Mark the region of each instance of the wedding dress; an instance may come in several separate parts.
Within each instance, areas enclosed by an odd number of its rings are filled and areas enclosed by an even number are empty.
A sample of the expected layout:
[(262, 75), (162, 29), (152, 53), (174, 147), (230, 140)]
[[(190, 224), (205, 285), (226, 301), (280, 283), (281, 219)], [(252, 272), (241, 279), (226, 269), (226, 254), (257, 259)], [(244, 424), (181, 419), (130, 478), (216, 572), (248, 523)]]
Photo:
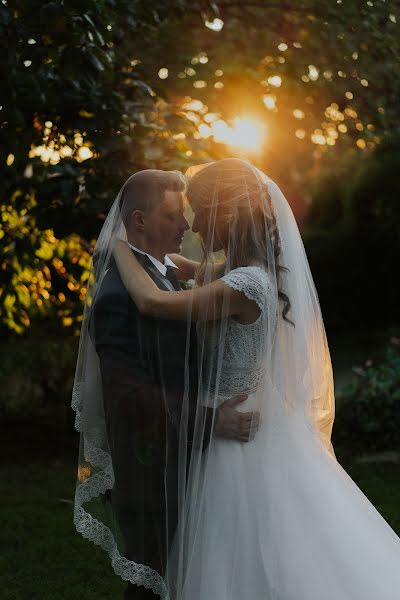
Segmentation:
[[(178, 600), (394, 600), (400, 596), (400, 540), (309, 427), (301, 410), (287, 418), (278, 394), (271, 393), (262, 416), (262, 424), (254, 440), (247, 443), (215, 438), (201, 458), (201, 470), (190, 480), (186, 530), (179, 541), (183, 562), (181, 566), (182, 577), (176, 594)], [(212, 357), (208, 369), (215, 369), (215, 350), (221, 339), (218, 329), (225, 328), (226, 343), (221, 361), (218, 395), (221, 401), (246, 387), (252, 391), (240, 410), (246, 411), (259, 409), (258, 390), (266, 388), (260, 378), (266, 341), (273, 338), (266, 328), (276, 326), (277, 305), (268, 276), (263, 269), (252, 266), (232, 270), (222, 278), (225, 284), (241, 291), (259, 306), (260, 316), (253, 324), (243, 325), (230, 316), (204, 335), (207, 356)], [(210, 381), (217, 378), (213, 372)]]
[[(294, 215), (277, 184), (244, 160), (228, 159), (205, 165), (188, 182), (187, 195), (209, 225), (202, 243), (214, 252), (226, 227), (224, 291), (239, 290), (258, 305), (259, 317), (246, 325), (232, 316), (209, 320), (209, 299), (203, 289), (202, 309), (193, 315), (187, 306), (187, 321), (152, 320), (138, 315), (117, 273), (113, 253), (113, 238), (127, 239), (123, 216), (132, 180), (144, 179), (152, 194), (158, 191), (153, 170), (142, 171), (127, 180), (116, 197), (97, 241), (88, 283), (72, 402), (81, 439), (74, 513), (76, 529), (108, 554), (115, 573), (125, 581), (150, 589), (164, 600), (397, 600), (400, 596), (400, 540), (337, 462), (331, 444), (334, 409), (333, 372), (317, 294)], [(246, 392), (248, 397), (236, 410), (261, 414), (261, 425), (253, 441), (245, 443), (209, 435), (220, 403)], [(108, 366), (98, 352), (117, 345)], [(153, 540), (158, 540), (162, 565), (152, 559)], [(221, 311), (229, 301), (230, 292), (218, 298)], [(105, 296), (108, 303), (96, 318), (96, 306), (100, 310)], [(126, 340), (135, 344), (135, 351), (121, 344)], [(191, 321), (198, 321), (196, 337)], [(117, 336), (114, 321), (119, 324)]]

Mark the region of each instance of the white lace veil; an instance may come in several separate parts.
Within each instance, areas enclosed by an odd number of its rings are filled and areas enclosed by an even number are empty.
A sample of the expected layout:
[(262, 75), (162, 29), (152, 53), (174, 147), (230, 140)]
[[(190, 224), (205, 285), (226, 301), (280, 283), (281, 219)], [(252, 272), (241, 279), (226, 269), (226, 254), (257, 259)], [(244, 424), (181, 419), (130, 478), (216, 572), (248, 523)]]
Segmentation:
[[(258, 597), (254, 589), (255, 581), (269, 581), (259, 590), (259, 597), (264, 597), (267, 589), (274, 590), (276, 599), (283, 597), (281, 580), (284, 573), (285, 549), (296, 545), (291, 524), (291, 503), (296, 495), (299, 473), (292, 473), (295, 453), (310, 451), (311, 446), (329, 461), (334, 460), (331, 435), (334, 418), (333, 378), (330, 357), (318, 299), (300, 234), (290, 206), (277, 185), (263, 173), (245, 161), (233, 158), (189, 168), (187, 198), (203, 225), (195, 221), (195, 229), (201, 229), (205, 249), (218, 249), (224, 244), (226, 263), (223, 278), (227, 286), (241, 291), (259, 306), (261, 314), (254, 323), (240, 324), (235, 317), (197, 324), (197, 344), (201, 370), (198, 397), (200, 403), (214, 407), (238, 393), (249, 393), (248, 399), (236, 408), (242, 412), (258, 412), (261, 416), (260, 428), (253, 441), (245, 443), (213, 437), (201, 453), (191, 452), (186, 491), (182, 494), (177, 531), (170, 554), (168, 587), (174, 599), (191, 600), (210, 597), (215, 591), (207, 582), (217, 577), (221, 582), (221, 597), (229, 597), (230, 585), (242, 585), (242, 596), (236, 591), (235, 597), (247, 597), (251, 585), (251, 597)], [(268, 568), (260, 575), (258, 564), (245, 564), (247, 560), (254, 562), (254, 546)], [(219, 264), (212, 267), (206, 262), (203, 284), (212, 280)], [(314, 493), (315, 482), (311, 482), (310, 493)], [(213, 264), (212, 251), (207, 258)]]
[[(185, 184), (184, 176), (178, 171), (167, 172), (149, 169), (132, 175), (123, 185), (110, 210), (96, 243), (89, 275), (72, 399), (72, 407), (76, 413), (75, 427), (80, 433), (79, 459), (74, 508), (74, 521), (77, 531), (108, 553), (115, 573), (130, 584), (144, 587), (163, 597), (167, 594), (163, 576), (171, 522), (176, 521), (174, 496), (178, 493), (172, 484), (168, 488), (170, 462), (175, 470), (177, 412), (173, 403), (184, 405), (185, 385), (186, 322), (177, 329), (172, 322), (160, 328), (157, 321), (140, 318), (119, 277), (112, 251), (112, 242), (116, 236), (127, 241), (126, 218), (135, 209), (146, 211), (157, 205), (166, 190), (183, 191)], [(173, 336), (182, 337), (180, 353), (173, 353), (169, 372), (164, 365), (164, 356), (169, 355)], [(156, 280), (157, 271), (147, 257), (138, 255)]]
[[(228, 584), (240, 566), (234, 558), (242, 556), (246, 541), (230, 536), (242, 519), (251, 539), (270, 566), (266, 576), (277, 595), (284, 557), (274, 550), (274, 539), (280, 540), (279, 549), (291, 544), (289, 499), (296, 493), (296, 479), (292, 474), (292, 455), (313, 445), (330, 461), (334, 457), (330, 439), (334, 416), (334, 402), (332, 369), (319, 303), (301, 238), (289, 204), (276, 184), (256, 168), (242, 160), (228, 159), (189, 169), (187, 197), (200, 226), (206, 256), (197, 283), (205, 286), (221, 275), (225, 285), (222, 307), (229, 303), (229, 289), (239, 290), (255, 304), (258, 313), (251, 319), (239, 315), (210, 321), (213, 306), (207, 296), (195, 317), (189, 302), (186, 322), (140, 317), (135, 332), (140, 351), (140, 364), (109, 348), (118, 336), (113, 334), (114, 320), (106, 316), (107, 346), (114, 358), (112, 376), (107, 371), (95, 323), (109, 313), (108, 307), (99, 318), (94, 307), (101, 306), (112, 273), (119, 280), (111, 249), (113, 235), (126, 236), (121, 214), (124, 210), (124, 186), (113, 205), (97, 242), (88, 288), (73, 397), (77, 429), (82, 433), (75, 506), (75, 523), (78, 531), (108, 552), (115, 572), (122, 578), (172, 600), (194, 600), (194, 584), (200, 599), (207, 596), (208, 577), (219, 565), (211, 549), (225, 536), (229, 541), (225, 552), (233, 558), (222, 576)], [(253, 441), (247, 442), (219, 438), (214, 432), (221, 404), (243, 392), (249, 398), (236, 406), (241, 413), (260, 413), (261, 425)], [(152, 482), (146, 493), (154, 487), (155, 505), (148, 496), (141, 505), (134, 501), (135, 490), (142, 494), (146, 477)], [(131, 318), (137, 318), (128, 298), (114, 293), (111, 312), (122, 305), (129, 307)], [(158, 559), (154, 559), (144, 540), (158, 539)], [(262, 504), (267, 486), (275, 490), (278, 501)], [(182, 376), (178, 383), (168, 375), (179, 372)], [(144, 460), (139, 457), (137, 447), (145, 447)], [(148, 404), (142, 405), (143, 385)], [(222, 253), (227, 265), (218, 266)], [(227, 518), (231, 525), (228, 531), (223, 528)]]
[[(274, 360), (278, 360), (276, 367), (274, 385), (282, 391), (286, 407), (306, 413), (307, 424), (317, 432), (324, 446), (333, 454), (331, 439), (335, 410), (333, 376), (329, 350), (317, 293), (299, 230), (290, 206), (279, 187), (268, 176), (252, 165), (241, 159), (226, 159), (213, 163), (206, 163), (190, 167), (186, 173), (189, 183), (189, 195), (194, 187), (196, 197), (215, 198), (209, 204), (218, 205), (219, 199), (227, 190), (233, 204), (239, 204), (254, 212), (252, 197), (258, 193), (264, 206), (269, 206), (274, 224), (266, 228), (269, 233), (276, 225), (277, 235), (275, 240), (267, 239), (264, 248), (259, 248), (260, 254), (266, 251), (271, 254), (267, 270), (277, 292), (282, 290), (291, 303), (286, 319), (278, 319), (277, 338), (274, 344)], [(246, 239), (255, 246), (261, 244), (256, 234), (257, 224), (254, 218)], [(209, 218), (210, 237), (215, 235), (215, 219)], [(231, 268), (228, 255), (227, 272)], [(195, 182), (202, 177), (202, 183)], [(277, 247), (280, 253), (276, 257)]]

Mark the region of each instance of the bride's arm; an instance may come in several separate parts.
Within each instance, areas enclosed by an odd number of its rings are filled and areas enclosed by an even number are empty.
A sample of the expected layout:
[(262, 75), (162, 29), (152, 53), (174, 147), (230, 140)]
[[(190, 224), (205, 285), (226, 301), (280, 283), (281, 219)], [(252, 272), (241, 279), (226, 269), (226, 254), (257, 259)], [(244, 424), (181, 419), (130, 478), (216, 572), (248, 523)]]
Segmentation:
[(175, 320), (185, 320), (189, 317), (192, 321), (207, 320), (214, 320), (231, 315), (239, 315), (245, 312), (253, 301), (247, 299), (243, 293), (235, 290), (220, 281), (216, 281), (210, 284), (190, 290), (185, 290), (177, 292), (172, 292), (160, 290), (141, 266), (127, 244), (118, 240), (114, 247), (114, 254), (121, 278), (129, 294), (142, 314)]
[(188, 259), (179, 254), (170, 254), (169, 257), (176, 265), (178, 267), (177, 276), (179, 280), (187, 281), (191, 279), (195, 279), (196, 274), (199, 268), (201, 263), (199, 262)]
[(200, 274), (201, 263), (199, 262), (188, 259), (179, 254), (172, 254), (168, 257), (175, 263), (178, 268), (177, 276), (179, 280), (187, 281), (194, 278), (198, 284), (202, 285), (205, 279), (206, 281), (213, 280), (218, 278), (223, 274), (226, 265), (226, 261), (218, 263), (214, 263), (208, 268), (207, 273), (204, 271)]

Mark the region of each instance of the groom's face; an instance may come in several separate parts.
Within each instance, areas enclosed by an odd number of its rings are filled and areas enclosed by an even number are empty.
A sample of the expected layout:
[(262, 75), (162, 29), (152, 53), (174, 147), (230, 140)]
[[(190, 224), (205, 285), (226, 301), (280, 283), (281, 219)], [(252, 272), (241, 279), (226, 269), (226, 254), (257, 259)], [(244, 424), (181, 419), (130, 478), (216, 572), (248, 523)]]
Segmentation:
[(149, 213), (144, 215), (144, 226), (143, 230), (147, 247), (164, 256), (170, 253), (179, 253), (185, 231), (190, 228), (184, 215), (183, 202), (183, 194), (180, 192), (170, 191), (166, 191), (165, 196), (163, 201), (155, 206)]

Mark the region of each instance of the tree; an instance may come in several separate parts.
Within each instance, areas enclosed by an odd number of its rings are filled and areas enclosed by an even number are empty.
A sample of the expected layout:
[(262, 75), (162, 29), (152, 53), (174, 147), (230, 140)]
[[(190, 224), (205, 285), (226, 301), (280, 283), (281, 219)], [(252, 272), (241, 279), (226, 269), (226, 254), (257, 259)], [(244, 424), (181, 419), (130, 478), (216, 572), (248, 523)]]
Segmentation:
[[(277, 179), (295, 207), (299, 187), (309, 200), (313, 191), (310, 182), (326, 170), (335, 172), (337, 157), (346, 154), (351, 161), (373, 149), (398, 120), (398, 77), (399, 39), (397, 35), (398, 4), (355, 0), (321, 3), (310, 0), (288, 3), (274, 1), (216, 2), (174, 0), (168, 3), (121, 0), (62, 0), (45, 3), (19, 0), (0, 4), (1, 76), (4, 81), (0, 115), (0, 159), (3, 187), (0, 235), (3, 256), (0, 274), (0, 294), (4, 309), (2, 320), (4, 328), (22, 333), (32, 321), (50, 317), (54, 328), (79, 322), (91, 250), (104, 217), (123, 180), (132, 172), (146, 167), (183, 168), (191, 163), (234, 154), (245, 155)], [(232, 118), (248, 113), (267, 127), (267, 142), (261, 152), (245, 152), (238, 146), (231, 147), (215, 134), (218, 120), (228, 132)]]
[[(193, 162), (233, 155), (249, 158), (278, 181), (289, 198), (298, 219), (302, 222), (313, 197), (314, 180), (330, 172), (334, 178), (337, 163), (344, 155), (352, 163), (363, 160), (397, 124), (399, 118), (397, 66), (400, 52), (397, 29), (399, 3), (378, 3), (355, 1), (318, 3), (305, 0), (295, 3), (269, 2), (217, 2), (211, 10), (202, 15), (208, 27), (199, 26), (198, 15), (188, 12), (183, 19), (168, 21), (155, 30), (151, 39), (151, 53), (145, 51), (145, 39), (138, 54), (142, 59), (139, 67), (155, 91), (163, 94), (182, 108), (182, 115), (195, 126), (189, 133), (181, 126), (189, 160)], [(241, 123), (235, 132), (234, 119), (239, 116), (249, 118), (252, 129), (264, 127), (265, 144), (252, 149), (225, 142), (241, 135)]]
[(0, 282), (3, 328), (21, 333), (34, 320), (47, 319), (57, 331), (60, 323), (68, 327), (79, 321), (90, 259), (91, 247), (112, 200), (125, 177), (138, 169), (162, 163), (160, 152), (152, 159), (147, 150), (152, 145), (168, 146), (169, 154), (178, 154), (171, 137), (165, 135), (165, 121), (169, 109), (165, 106), (155, 114), (156, 98), (152, 89), (139, 75), (135, 67), (135, 41), (139, 35), (149, 35), (171, 14), (183, 14), (186, 2), (153, 3), (105, 0), (69, 0), (45, 3), (35, 0), (29, 2), (21, 1), (0, 3), (1, 77), (3, 82), (0, 117), (0, 159), (3, 187), (0, 234), (2, 255)]

